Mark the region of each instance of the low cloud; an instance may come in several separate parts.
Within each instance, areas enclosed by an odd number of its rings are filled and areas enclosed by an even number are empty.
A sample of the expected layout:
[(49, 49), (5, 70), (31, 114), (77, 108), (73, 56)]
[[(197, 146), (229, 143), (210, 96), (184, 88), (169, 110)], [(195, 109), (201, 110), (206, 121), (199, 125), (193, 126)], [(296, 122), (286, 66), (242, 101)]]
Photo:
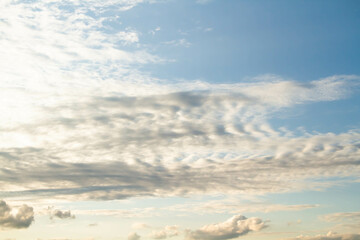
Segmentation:
[(150, 238), (155, 239), (163, 239), (170, 238), (176, 236), (178, 236), (180, 234), (178, 225), (177, 227), (176, 225), (173, 226), (167, 226), (163, 229), (159, 230), (155, 230), (150, 233), (149, 236)]
[(11, 229), (16, 229), (27, 228), (31, 225), (34, 220), (34, 213), (33, 208), (26, 205), (22, 205), (20, 208), (16, 209), (9, 206), (6, 202), (1, 200), (0, 203), (0, 228)]
[(223, 240), (236, 238), (240, 236), (245, 235), (253, 231), (259, 231), (267, 226), (265, 224), (260, 218), (247, 218), (241, 215), (237, 215), (232, 217), (226, 221), (221, 223), (206, 225), (199, 229), (194, 231), (188, 230), (186, 237), (187, 240)]
[(70, 210), (66, 211), (63, 211), (58, 209), (54, 209), (50, 207), (48, 209), (50, 217), (50, 219), (58, 218), (59, 219), (75, 219), (75, 215), (71, 214), (71, 212)]
[(360, 234), (338, 234), (330, 232), (325, 235), (309, 236), (304, 236), (302, 235), (295, 238), (287, 239), (285, 240), (360, 240)]
[(127, 238), (129, 240), (138, 240), (142, 237), (135, 232), (133, 232), (129, 234)]
[(151, 228), (151, 226), (145, 223), (134, 223), (133, 225), (132, 223), (132, 228), (135, 229), (142, 229)]

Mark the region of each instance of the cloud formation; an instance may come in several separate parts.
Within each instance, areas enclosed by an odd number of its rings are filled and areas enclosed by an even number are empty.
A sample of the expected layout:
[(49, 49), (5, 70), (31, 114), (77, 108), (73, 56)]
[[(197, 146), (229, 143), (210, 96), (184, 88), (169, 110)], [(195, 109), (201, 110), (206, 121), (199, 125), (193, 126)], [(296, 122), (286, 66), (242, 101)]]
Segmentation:
[(241, 215), (235, 215), (226, 221), (221, 223), (206, 225), (198, 230), (193, 231), (189, 230), (186, 235), (186, 239), (193, 240), (219, 240), (232, 239), (246, 234), (253, 231), (259, 231), (267, 226), (265, 224), (261, 219), (257, 218), (247, 218)]
[(272, 127), (268, 120), (282, 110), (313, 102), (342, 100), (357, 91), (359, 76), (342, 75), (302, 83), (272, 75), (260, 76), (247, 82), (232, 84), (212, 84), (200, 81), (174, 82), (158, 79), (140, 71), (144, 65), (161, 63), (165, 61), (141, 47), (141, 33), (128, 26), (119, 26), (119, 12), (126, 11), (139, 4), (152, 1), (105, 1), (93, 0), (85, 2), (56, 0), (31, 3), (24, 1), (2, 1), (1, 13), (2, 19), (0, 56), (10, 56), (0, 61), (3, 82), (0, 91), (1, 132), (0, 145), (0, 196), (27, 196), (46, 198), (98, 199), (120, 199), (138, 196), (170, 196), (194, 193), (239, 192), (265, 193), (287, 191), (308, 188), (315, 189), (332, 185), (325, 181), (314, 181), (313, 178), (355, 177), (359, 169), (359, 131), (355, 130), (339, 134), (298, 132)]
[(235, 213), (264, 212), (289, 211), (299, 211), (319, 207), (319, 205), (315, 204), (288, 205), (280, 204), (272, 204), (259, 200), (251, 202), (244, 202), (238, 199), (230, 198), (224, 198), (226, 199), (213, 200), (205, 202), (199, 203), (186, 203), (174, 205), (166, 208), (167, 211), (184, 212), (201, 214), (218, 213)]
[(71, 214), (71, 212), (70, 210), (66, 211), (63, 211), (58, 209), (54, 209), (50, 207), (49, 206), (48, 210), (50, 217), (50, 219), (58, 218), (59, 219), (74, 219), (75, 217), (75, 215)]
[(328, 234), (324, 235), (320, 235), (312, 237), (310, 236), (302, 236), (302, 235), (295, 238), (289, 239), (286, 240), (360, 240), (360, 234), (338, 234), (330, 232)]
[(140, 236), (135, 232), (133, 232), (129, 234), (127, 238), (129, 240), (138, 240), (142, 237)]
[(0, 201), (0, 228), (11, 229), (16, 229), (27, 228), (31, 225), (34, 220), (34, 215), (33, 208), (26, 205), (22, 205), (20, 208), (16, 209), (11, 208), (5, 201), (1, 200)]
[(149, 235), (150, 238), (155, 239), (163, 239), (170, 238), (176, 236), (178, 236), (180, 234), (179, 227), (175, 225), (173, 226), (167, 226), (163, 229), (160, 230), (156, 230), (152, 231)]
[(360, 212), (341, 212), (339, 213), (334, 213), (321, 216), (321, 219), (329, 222), (346, 221), (350, 220), (351, 221), (356, 221), (360, 222)]

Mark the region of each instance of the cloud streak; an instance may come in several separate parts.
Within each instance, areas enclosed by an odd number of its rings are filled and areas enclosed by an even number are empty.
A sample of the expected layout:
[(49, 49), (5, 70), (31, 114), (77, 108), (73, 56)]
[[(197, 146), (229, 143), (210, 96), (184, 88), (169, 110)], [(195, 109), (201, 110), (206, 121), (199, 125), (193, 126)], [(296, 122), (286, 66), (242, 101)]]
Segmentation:
[(173, 226), (167, 226), (163, 229), (159, 230), (155, 230), (151, 232), (148, 236), (153, 239), (164, 239), (174, 237), (179, 235), (180, 234), (179, 227), (175, 225)]

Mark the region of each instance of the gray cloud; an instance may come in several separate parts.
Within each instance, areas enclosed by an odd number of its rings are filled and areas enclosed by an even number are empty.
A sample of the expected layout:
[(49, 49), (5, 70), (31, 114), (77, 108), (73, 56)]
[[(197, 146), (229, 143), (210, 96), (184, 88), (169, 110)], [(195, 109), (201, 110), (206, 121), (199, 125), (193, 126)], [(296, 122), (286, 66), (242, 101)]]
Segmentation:
[(34, 220), (34, 215), (33, 208), (26, 205), (22, 205), (19, 209), (18, 207), (16, 214), (11, 212), (15, 210), (9, 206), (5, 201), (1, 200), (0, 201), (0, 227), (3, 228), (13, 228), (15, 229), (28, 228)]
[(135, 232), (133, 232), (129, 234), (127, 238), (129, 240), (138, 240), (142, 237), (140, 236)]
[(75, 215), (71, 214), (71, 212), (70, 210), (66, 211), (63, 211), (58, 209), (54, 209), (51, 207), (49, 207), (48, 210), (50, 217), (50, 219), (58, 218), (59, 219), (74, 219), (75, 217)]
[(212, 224), (204, 226), (198, 230), (193, 231), (189, 230), (186, 235), (186, 239), (193, 240), (223, 240), (236, 238), (240, 236), (245, 235), (252, 231), (259, 231), (267, 226), (265, 224), (261, 219), (257, 218), (247, 218), (241, 215), (236, 215), (224, 222), (215, 224)]

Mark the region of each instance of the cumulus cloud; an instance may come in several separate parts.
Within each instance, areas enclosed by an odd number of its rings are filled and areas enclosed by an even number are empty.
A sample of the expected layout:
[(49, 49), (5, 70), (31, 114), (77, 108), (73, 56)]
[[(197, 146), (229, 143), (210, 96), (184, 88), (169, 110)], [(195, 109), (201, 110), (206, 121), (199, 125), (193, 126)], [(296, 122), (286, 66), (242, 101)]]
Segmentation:
[(167, 226), (163, 229), (159, 230), (155, 230), (150, 233), (149, 236), (150, 238), (157, 239), (163, 239), (170, 238), (176, 236), (178, 236), (180, 234), (179, 229), (179, 227), (175, 225), (171, 226)]
[(145, 223), (141, 223), (137, 222), (139, 223), (133, 223), (132, 226), (133, 229), (142, 229), (151, 228), (151, 226)]
[(133, 232), (129, 234), (127, 238), (129, 240), (138, 240), (142, 237), (140, 236), (135, 232)]
[(188, 230), (186, 237), (186, 239), (193, 240), (199, 239), (204, 240), (218, 240), (233, 239), (246, 234), (253, 231), (259, 231), (267, 226), (265, 224), (261, 219), (257, 218), (247, 218), (241, 215), (235, 215), (226, 221), (221, 223), (206, 225), (199, 229), (194, 231)]
[(22, 205), (20, 208), (16, 209), (13, 208), (8, 205), (5, 201), (1, 200), (0, 201), (0, 227), (3, 228), (11, 228), (15, 229), (28, 228), (34, 220), (34, 215), (33, 208), (26, 205)]
[(54, 207), (49, 207), (48, 210), (50, 217), (50, 219), (58, 218), (59, 219), (74, 219), (75, 217), (75, 215), (71, 214), (71, 212), (70, 210), (66, 211), (64, 211), (57, 209), (52, 208)]

